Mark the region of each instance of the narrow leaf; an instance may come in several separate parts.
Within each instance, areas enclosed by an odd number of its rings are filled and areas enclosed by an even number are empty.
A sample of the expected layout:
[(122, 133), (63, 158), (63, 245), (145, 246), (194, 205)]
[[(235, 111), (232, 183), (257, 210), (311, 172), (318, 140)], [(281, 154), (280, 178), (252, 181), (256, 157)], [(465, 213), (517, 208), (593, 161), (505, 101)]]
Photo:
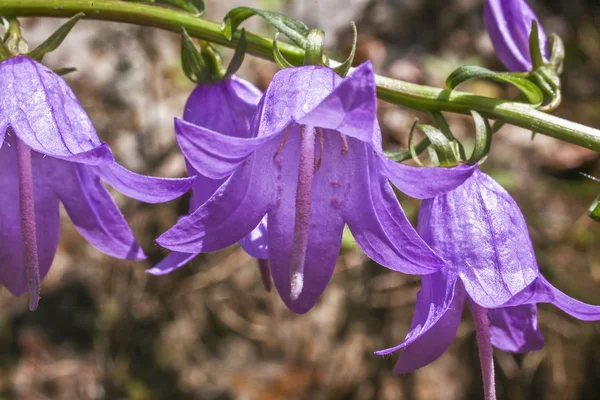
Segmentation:
[(460, 158), (456, 151), (456, 147), (452, 143), (440, 130), (430, 125), (420, 124), (416, 126), (427, 136), (431, 143), (431, 147), (427, 148), (434, 150), (441, 166), (448, 167), (458, 165)]
[(473, 165), (481, 160), (489, 153), (491, 145), (493, 130), (488, 120), (480, 115), (478, 112), (472, 110), (471, 112), (475, 125), (475, 131), (476, 135), (475, 140), (475, 145), (473, 151), (469, 160), (468, 159), (468, 164)]
[(195, 83), (199, 83), (208, 79), (205, 73), (206, 67), (203, 58), (199, 50), (196, 46), (192, 39), (184, 28), (182, 28), (181, 45), (181, 61), (184, 72), (189, 79)]
[(344, 62), (337, 67), (333, 68), (336, 73), (342, 77), (346, 77), (353, 63), (356, 51), (357, 45), (357, 30), (355, 22), (351, 22), (353, 33), (353, 43), (350, 54)]
[(273, 45), (273, 50), (274, 60), (279, 67), (279, 68), (283, 69), (293, 67), (295, 66), (289, 62), (281, 53), (278, 46), (278, 40), (279, 32), (277, 32), (274, 38)]
[(461, 66), (449, 75), (446, 81), (447, 87), (452, 90), (462, 83), (470, 79), (477, 78), (485, 78), (504, 83), (508, 83), (518, 88), (527, 98), (531, 104), (537, 107), (543, 103), (544, 96), (540, 88), (530, 81), (526, 79), (526, 75), (516, 73), (498, 72), (492, 71), (482, 67), (476, 66)]
[(57, 68), (52, 71), (61, 76), (63, 76), (73, 72), (77, 71), (77, 68), (73, 67), (65, 67), (61, 68)]
[(461, 143), (456, 139), (452, 133), (449, 125), (442, 113), (438, 111), (431, 111), (430, 114), (434, 122), (434, 124), (444, 135), (451, 142), (453, 146), (457, 148), (458, 152), (463, 160), (466, 159), (465, 151)]
[(417, 153), (416, 148), (413, 144), (414, 143), (413, 138), (414, 140), (414, 132), (418, 122), (418, 118), (417, 120), (416, 118), (411, 128), (409, 133), (408, 144), (408, 148), (411, 157), (416, 164), (422, 167), (424, 166), (422, 162), (420, 160)]
[(246, 30), (242, 28), (240, 38), (237, 44), (234, 54), (226, 71), (225, 76), (228, 77), (236, 73), (239, 69), (243, 63), (245, 55), (247, 48), (247, 41), (245, 31)]
[(193, 14), (199, 16), (203, 14), (205, 10), (205, 0), (157, 0), (158, 4), (159, 3), (167, 4), (172, 6), (183, 10)]
[(532, 62), (532, 69), (535, 70), (544, 65), (544, 61), (541, 52), (539, 37), (539, 30), (537, 21), (534, 19), (532, 22), (532, 27), (529, 38), (529, 46), (530, 54)]
[(221, 31), (228, 40), (231, 40), (237, 29), (240, 24), (247, 19), (255, 15), (259, 15), (275, 28), (286, 36), (301, 48), (305, 48), (306, 44), (306, 39), (310, 29), (303, 23), (288, 17), (282, 14), (248, 7), (238, 7), (229, 11), (224, 18), (221, 27)]
[(49, 37), (37, 47), (29, 52), (27, 56), (37, 61), (41, 61), (46, 54), (57, 49), (75, 25), (84, 15), (84, 13), (78, 13), (68, 20), (62, 25)]

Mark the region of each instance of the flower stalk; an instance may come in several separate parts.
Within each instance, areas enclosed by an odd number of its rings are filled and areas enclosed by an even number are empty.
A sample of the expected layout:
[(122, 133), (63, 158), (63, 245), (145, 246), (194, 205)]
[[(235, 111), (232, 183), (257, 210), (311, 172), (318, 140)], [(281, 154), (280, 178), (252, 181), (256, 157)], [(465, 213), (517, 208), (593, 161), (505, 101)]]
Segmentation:
[(482, 307), (471, 301), (469, 304), (472, 314), (475, 326), (477, 342), (484, 387), (484, 396), (485, 400), (496, 400), (495, 381), (495, 377), (493, 359), (493, 352), (490, 329), (490, 321), (488, 315), (487, 309)]
[(40, 282), (39, 265), (34, 200), (34, 189), (32, 169), (31, 149), (22, 141), (17, 138), (17, 158), (19, 181), (20, 207), (20, 220), (23, 251), (23, 257), (28, 285), (29, 293), (29, 307), (31, 311), (35, 310), (39, 304)]
[[(384, 77), (376, 76), (378, 97), (391, 103), (422, 111), (443, 111), (468, 114), (472, 111), (477, 111), (485, 117), (498, 120), (600, 152), (600, 131), (589, 127), (546, 114), (524, 104), (409, 83)], [(85, 18), (129, 23), (154, 27), (180, 33), (183, 27), (193, 37), (235, 49), (241, 35), (238, 31), (230, 41), (221, 33), (220, 24), (183, 12), (151, 5), (110, 0), (3, 0), (0, 4), (0, 15), (14, 17), (42, 16), (68, 18), (84, 11)], [(246, 32), (247, 51), (256, 56), (273, 60), (273, 40)], [(282, 55), (294, 65), (301, 65), (304, 58), (304, 50), (295, 46), (279, 43), (279, 49)]]

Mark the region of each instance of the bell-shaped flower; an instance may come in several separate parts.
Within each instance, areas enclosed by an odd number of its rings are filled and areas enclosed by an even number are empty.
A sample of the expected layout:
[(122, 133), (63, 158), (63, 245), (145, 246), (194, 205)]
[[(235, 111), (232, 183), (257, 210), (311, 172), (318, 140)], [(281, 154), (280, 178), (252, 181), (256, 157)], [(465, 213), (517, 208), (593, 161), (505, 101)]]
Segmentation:
[(80, 233), (96, 248), (107, 254), (121, 259), (142, 260), (145, 256), (119, 210), (102, 182), (104, 181), (127, 196), (149, 203), (167, 202), (189, 191), (194, 179), (162, 179), (138, 175), (117, 164), (107, 144), (101, 143), (89, 118), (64, 80), (50, 69), (23, 55), (0, 62), (0, 179), (0, 256), (2, 263), (0, 270), (0, 283), (15, 295), (30, 291), (30, 308), (36, 308), (39, 297), (40, 283), (49, 270), (57, 248), (59, 233), (59, 202), (63, 203), (67, 213)]
[(544, 341), (537, 325), (536, 303), (550, 303), (576, 318), (588, 321), (600, 320), (600, 307), (586, 304), (573, 299), (552, 286), (540, 273), (524, 217), (512, 197), (496, 182), (478, 169), (463, 185), (444, 195), (423, 201), (419, 216), (418, 231), (425, 241), (447, 261), (447, 267), (435, 273), (422, 277), (422, 287), (417, 297), (416, 309), (408, 335), (400, 345), (375, 353), (382, 355), (403, 350), (395, 369), (397, 373), (411, 372), (437, 359), (449, 346), (456, 334), (465, 302), (486, 309), (489, 318), (492, 344), (499, 349), (512, 352), (525, 352), (543, 348)]
[(180, 120), (175, 121), (179, 142), (189, 141), (188, 160), (198, 172), (214, 179), (230, 176), (211, 198), (156, 240), (160, 245), (178, 252), (212, 252), (231, 245), (250, 233), (266, 214), (268, 258), (276, 288), (284, 302), (295, 312), (304, 313), (314, 305), (330, 279), (339, 253), (344, 225), (348, 225), (358, 244), (371, 259), (392, 269), (413, 274), (429, 274), (444, 266), (444, 262), (421, 239), (405, 217), (388, 182), (388, 178), (402, 191), (413, 197), (424, 198), (443, 193), (461, 184), (473, 171), (469, 168), (418, 168), (396, 163), (386, 158), (381, 151), (381, 137), (376, 118), (376, 98), (374, 76), (370, 63), (364, 63), (344, 80), (328, 67), (306, 66), (281, 70), (275, 76), (260, 102), (251, 127), (252, 137), (243, 138), (226, 135)]
[(539, 31), (539, 40), (542, 55), (546, 62), (549, 54), (547, 37), (542, 28), (537, 17), (525, 0), (485, 0), (484, 13), (485, 24), (498, 57), (508, 70), (515, 72), (531, 72), (532, 66), (529, 43), (529, 38), (532, 28), (532, 21), (536, 21)]
[[(195, 88), (185, 105), (183, 120), (232, 137), (245, 138), (250, 138), (250, 124), (262, 94), (259, 89), (243, 79), (232, 76), (227, 79), (210, 84), (201, 84)], [(192, 196), (190, 200), (189, 213), (193, 212), (211, 197), (226, 180), (226, 177), (212, 179), (199, 173), (189, 160), (195, 158), (196, 146), (194, 138), (180, 135), (178, 130), (176, 136), (185, 158), (189, 176), (198, 176), (192, 188)], [(252, 232), (241, 239), (240, 243), (246, 252), (257, 259), (267, 259), (266, 226), (266, 218)], [(197, 256), (199, 252), (190, 253), (173, 251), (154, 267), (147, 271), (154, 275), (164, 275), (184, 265)], [(263, 263), (261, 268), (266, 268)]]

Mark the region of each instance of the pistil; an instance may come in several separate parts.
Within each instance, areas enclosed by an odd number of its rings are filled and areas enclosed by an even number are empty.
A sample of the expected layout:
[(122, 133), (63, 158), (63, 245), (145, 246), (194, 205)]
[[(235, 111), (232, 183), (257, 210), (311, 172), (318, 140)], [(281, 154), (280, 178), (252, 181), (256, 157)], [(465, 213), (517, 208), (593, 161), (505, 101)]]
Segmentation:
[(312, 191), (313, 178), (315, 170), (315, 129), (311, 126), (302, 126), (300, 131), (301, 139), (300, 160), (296, 196), (294, 235), (291, 260), (290, 276), (291, 282), (291, 289), (290, 296), (292, 300), (297, 300), (303, 290), (304, 276), (304, 267), (308, 242), (310, 226)]
[(38, 306), (40, 290), (40, 283), (39, 266), (34, 203), (34, 190), (32, 170), (31, 151), (20, 139), (17, 139), (17, 158), (19, 181), (20, 205), (20, 217), (23, 257), (30, 298), (29, 303), (30, 310), (35, 310)]

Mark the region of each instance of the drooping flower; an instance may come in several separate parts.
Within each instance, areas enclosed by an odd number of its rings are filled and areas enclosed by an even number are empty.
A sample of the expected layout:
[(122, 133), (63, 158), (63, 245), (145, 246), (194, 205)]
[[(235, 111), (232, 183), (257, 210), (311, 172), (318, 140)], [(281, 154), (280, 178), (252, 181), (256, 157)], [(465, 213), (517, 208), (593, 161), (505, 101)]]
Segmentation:
[[(198, 85), (191, 94), (185, 106), (183, 120), (232, 137), (250, 138), (250, 124), (262, 93), (250, 83), (242, 79), (233, 76), (215, 83)], [(192, 138), (182, 137), (177, 130), (177, 138), (186, 161), (189, 176), (198, 176), (192, 188), (189, 212), (193, 212), (212, 196), (227, 178), (212, 179), (199, 173), (194, 167), (193, 163), (196, 146)], [(266, 218), (253, 231), (240, 240), (242, 247), (252, 256), (258, 259), (267, 259), (266, 228)], [(181, 252), (173, 251), (158, 264), (147, 271), (154, 275), (161, 275), (166, 274), (184, 265), (197, 256), (199, 252)], [(261, 269), (267, 268), (263, 262)]]
[(80, 233), (93, 245), (104, 253), (121, 259), (142, 260), (145, 256), (115, 203), (102, 183), (103, 180), (127, 196), (149, 203), (169, 201), (185, 193), (192, 185), (193, 179), (161, 179), (135, 174), (116, 163), (108, 145), (100, 141), (89, 118), (64, 80), (50, 69), (24, 56), (16, 56), (0, 63), (0, 201), (0, 256), (2, 263), (0, 270), (0, 283), (15, 295), (30, 291), (30, 308), (36, 308), (39, 297), (40, 283), (49, 270), (57, 248), (59, 233), (59, 202), (63, 203), (67, 213)]
[(497, 55), (508, 70), (516, 72), (531, 72), (532, 66), (529, 43), (529, 38), (532, 28), (532, 20), (538, 24), (541, 52), (542, 56), (547, 60), (549, 53), (547, 38), (536, 15), (525, 0), (487, 0), (484, 7), (485, 24), (491, 39)]
[(499, 349), (512, 352), (526, 352), (542, 348), (544, 343), (542, 335), (538, 329), (536, 303), (551, 303), (572, 316), (581, 320), (592, 321), (600, 320), (600, 307), (586, 304), (573, 299), (552, 286), (540, 273), (524, 217), (514, 200), (502, 187), (486, 174), (478, 170), (463, 184), (447, 194), (423, 201), (417, 229), (425, 241), (447, 261), (447, 267), (435, 273), (422, 277), (422, 288), (417, 297), (416, 309), (408, 335), (400, 345), (375, 353), (382, 355), (403, 350), (394, 370), (398, 373), (411, 372), (437, 359), (451, 343), (459, 325), (464, 304), (486, 309), (489, 318), (492, 344)]
[(386, 158), (381, 152), (381, 137), (376, 118), (376, 100), (374, 76), (370, 63), (364, 63), (344, 80), (328, 67), (308, 66), (285, 69), (276, 74), (260, 102), (252, 124), (250, 138), (232, 137), (181, 120), (175, 122), (180, 143), (189, 144), (188, 160), (199, 173), (217, 179), (231, 175), (212, 197), (157, 240), (159, 244), (171, 250), (190, 253), (216, 251), (237, 242), (255, 228), (266, 214), (267, 218), (268, 257), (276, 288), (288, 307), (298, 313), (304, 313), (314, 305), (331, 277), (339, 252), (344, 224), (348, 225), (358, 244), (371, 259), (392, 269), (414, 274), (430, 274), (444, 265), (443, 261), (422, 241), (405, 217), (388, 182), (388, 178), (402, 191), (416, 198), (431, 197), (457, 187), (473, 171), (469, 167), (424, 169), (398, 164)]

